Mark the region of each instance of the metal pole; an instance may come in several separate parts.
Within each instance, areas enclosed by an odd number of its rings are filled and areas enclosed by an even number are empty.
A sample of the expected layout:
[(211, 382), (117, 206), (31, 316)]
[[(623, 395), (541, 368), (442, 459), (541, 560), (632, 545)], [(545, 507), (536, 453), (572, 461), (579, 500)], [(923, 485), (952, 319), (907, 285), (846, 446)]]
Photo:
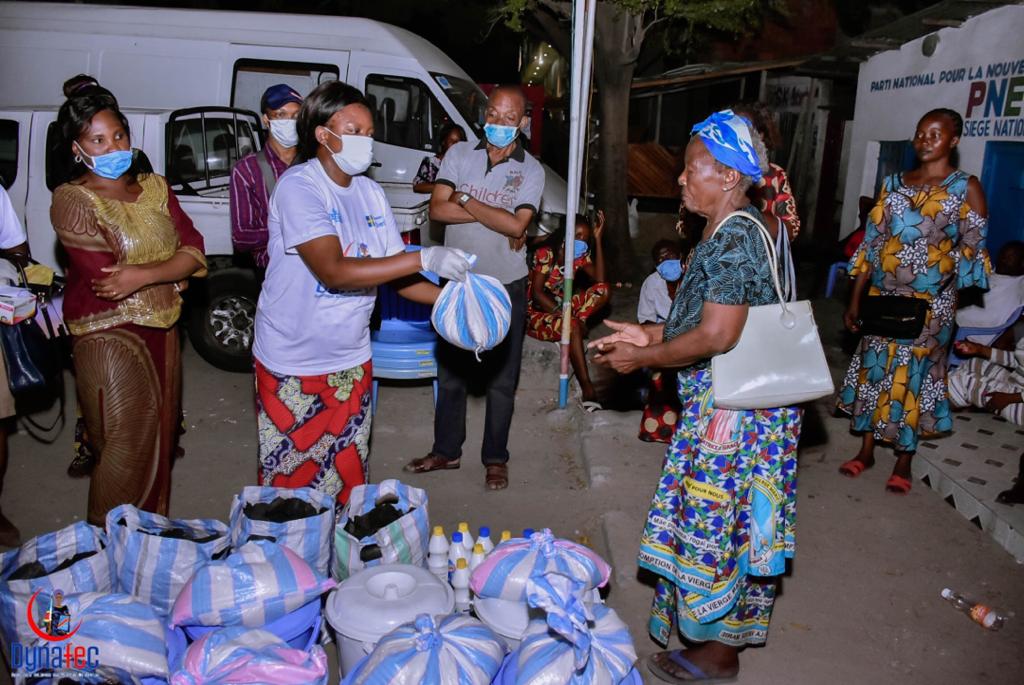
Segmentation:
[(569, 349), (571, 336), (571, 303), (574, 279), (574, 249), (575, 217), (578, 212), (582, 166), (583, 139), (587, 130), (587, 94), (584, 90), (589, 88), (589, 75), (592, 59), (594, 17), (596, 10), (595, 0), (574, 0), (572, 73), (570, 99), (570, 146), (567, 184), (568, 188), (565, 229), (565, 251), (560, 358), (559, 409), (567, 406), (570, 365)]

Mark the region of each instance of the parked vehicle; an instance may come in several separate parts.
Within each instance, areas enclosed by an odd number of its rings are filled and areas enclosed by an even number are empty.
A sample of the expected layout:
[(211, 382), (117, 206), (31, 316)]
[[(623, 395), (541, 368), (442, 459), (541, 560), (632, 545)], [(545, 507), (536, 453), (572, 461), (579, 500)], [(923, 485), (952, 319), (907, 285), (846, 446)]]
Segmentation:
[[(249, 370), (253, 318), (260, 284), (255, 269), (233, 252), (230, 236), (228, 189), (231, 167), (239, 158), (260, 148), (263, 131), (256, 110), (265, 87), (283, 82), (306, 94), (324, 80), (341, 79), (363, 90), (374, 109), (376, 166), (370, 173), (384, 187), (398, 223), (411, 242), (428, 241), (427, 196), (412, 192), (411, 182), (423, 157), (433, 153), (438, 130), (449, 120), (462, 125), (470, 138), (481, 138), (484, 94), (463, 70), (431, 43), (404, 29), (363, 18), (0, 1), (0, 82), (18, 85), (0, 90), (0, 177), (26, 227), (33, 256), (59, 270), (57, 243), (49, 221), (50, 193), (55, 185), (47, 154), (50, 129), (63, 98), (61, 85), (76, 73), (90, 73), (115, 94), (132, 124), (133, 144), (148, 155), (156, 171), (165, 175), (205, 240), (211, 276), (188, 294), (192, 310), (186, 324), (194, 347), (209, 362), (223, 369)], [(549, 170), (538, 223), (545, 233), (565, 224), (565, 181)]]

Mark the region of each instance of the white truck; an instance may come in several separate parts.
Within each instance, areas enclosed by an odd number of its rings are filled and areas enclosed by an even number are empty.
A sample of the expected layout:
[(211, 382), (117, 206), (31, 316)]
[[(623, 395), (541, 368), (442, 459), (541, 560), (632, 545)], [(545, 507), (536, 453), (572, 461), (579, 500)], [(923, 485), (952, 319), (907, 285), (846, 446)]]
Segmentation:
[[(187, 327), (194, 347), (208, 362), (228, 370), (249, 370), (253, 315), (259, 288), (257, 274), (232, 248), (227, 187), (233, 162), (262, 146), (259, 100), (266, 87), (283, 81), (305, 94), (324, 80), (340, 79), (363, 90), (374, 109), (376, 165), (370, 173), (384, 188), (402, 232), (420, 231), (420, 240), (429, 243), (428, 196), (414, 193), (410, 184), (424, 156), (433, 154), (438, 130), (449, 120), (462, 125), (471, 139), (480, 137), (484, 94), (461, 68), (428, 41), (401, 28), (363, 18), (0, 1), (0, 178), (26, 227), (33, 257), (58, 269), (62, 262), (49, 219), (50, 196), (55, 184), (48, 154), (63, 82), (74, 74), (89, 73), (114, 93), (130, 122), (134, 146), (146, 152), (155, 170), (165, 175), (203, 236), (211, 269), (210, 276), (190, 289)], [(546, 187), (537, 221), (539, 230), (549, 233), (565, 222), (566, 184), (547, 167)]]

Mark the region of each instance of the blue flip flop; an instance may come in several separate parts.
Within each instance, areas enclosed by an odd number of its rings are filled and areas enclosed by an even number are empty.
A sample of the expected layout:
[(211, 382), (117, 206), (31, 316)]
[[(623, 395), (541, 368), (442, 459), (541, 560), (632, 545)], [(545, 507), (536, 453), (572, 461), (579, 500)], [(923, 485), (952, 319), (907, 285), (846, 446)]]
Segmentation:
[[(738, 676), (720, 677), (711, 677), (695, 664), (682, 655), (684, 650), (662, 652), (650, 655), (647, 659), (647, 665), (652, 674), (662, 681), (678, 685), (688, 683), (704, 683), (708, 684), (723, 683), (734, 683)], [(660, 667), (654, 658), (659, 654), (666, 654), (669, 660), (686, 671), (689, 677), (679, 678)]]

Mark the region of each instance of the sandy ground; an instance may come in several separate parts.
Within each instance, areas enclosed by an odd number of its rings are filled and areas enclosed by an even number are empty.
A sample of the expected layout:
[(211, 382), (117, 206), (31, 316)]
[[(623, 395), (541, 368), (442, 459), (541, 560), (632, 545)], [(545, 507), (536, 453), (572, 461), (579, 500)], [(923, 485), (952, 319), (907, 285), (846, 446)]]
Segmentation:
[[(838, 476), (835, 468), (857, 448), (846, 421), (830, 417), (826, 401), (809, 410), (801, 451), (797, 554), (777, 602), (768, 646), (744, 652), (739, 683), (1019, 683), (1024, 675), (1024, 622), (1019, 617), (998, 633), (988, 633), (941, 601), (938, 593), (947, 586), (968, 591), (1024, 616), (1024, 569), (984, 534), (921, 483), (905, 498), (884, 493), (890, 455), (881, 452), (878, 466), (855, 481)], [(511, 488), (498, 494), (485, 491), (479, 456), (484, 401), (471, 400), (462, 469), (419, 476), (401, 474), (402, 464), (429, 451), (433, 432), (430, 385), (382, 386), (373, 427), (372, 480), (396, 477), (429, 490), (431, 520), (451, 530), (459, 520), (494, 530), (550, 527), (557, 535), (588, 541), (616, 567), (607, 600), (629, 624), (641, 657), (659, 649), (645, 634), (651, 589), (637, 579), (635, 556), (638, 536), (659, 472), (664, 446), (637, 441), (638, 411), (608, 411), (587, 415), (575, 408), (557, 411), (557, 374), (554, 345), (528, 340), (511, 439)], [(232, 495), (255, 481), (256, 457), (251, 377), (214, 370), (186, 346), (184, 398), (188, 431), (182, 440), (186, 454), (174, 467), (171, 515), (184, 518), (215, 517), (226, 521)], [(21, 527), (25, 538), (59, 528), (84, 517), (88, 480), (70, 480), (64, 473), (71, 454), (71, 428), (67, 426), (50, 445), (42, 445), (22, 433), (11, 438), (11, 461), (3, 498), (4, 512)], [(816, 309), (836, 372), (847, 362), (834, 340), (839, 320), (839, 303), (819, 302)], [(640, 282), (631, 290), (618, 290), (616, 310), (629, 317)]]

